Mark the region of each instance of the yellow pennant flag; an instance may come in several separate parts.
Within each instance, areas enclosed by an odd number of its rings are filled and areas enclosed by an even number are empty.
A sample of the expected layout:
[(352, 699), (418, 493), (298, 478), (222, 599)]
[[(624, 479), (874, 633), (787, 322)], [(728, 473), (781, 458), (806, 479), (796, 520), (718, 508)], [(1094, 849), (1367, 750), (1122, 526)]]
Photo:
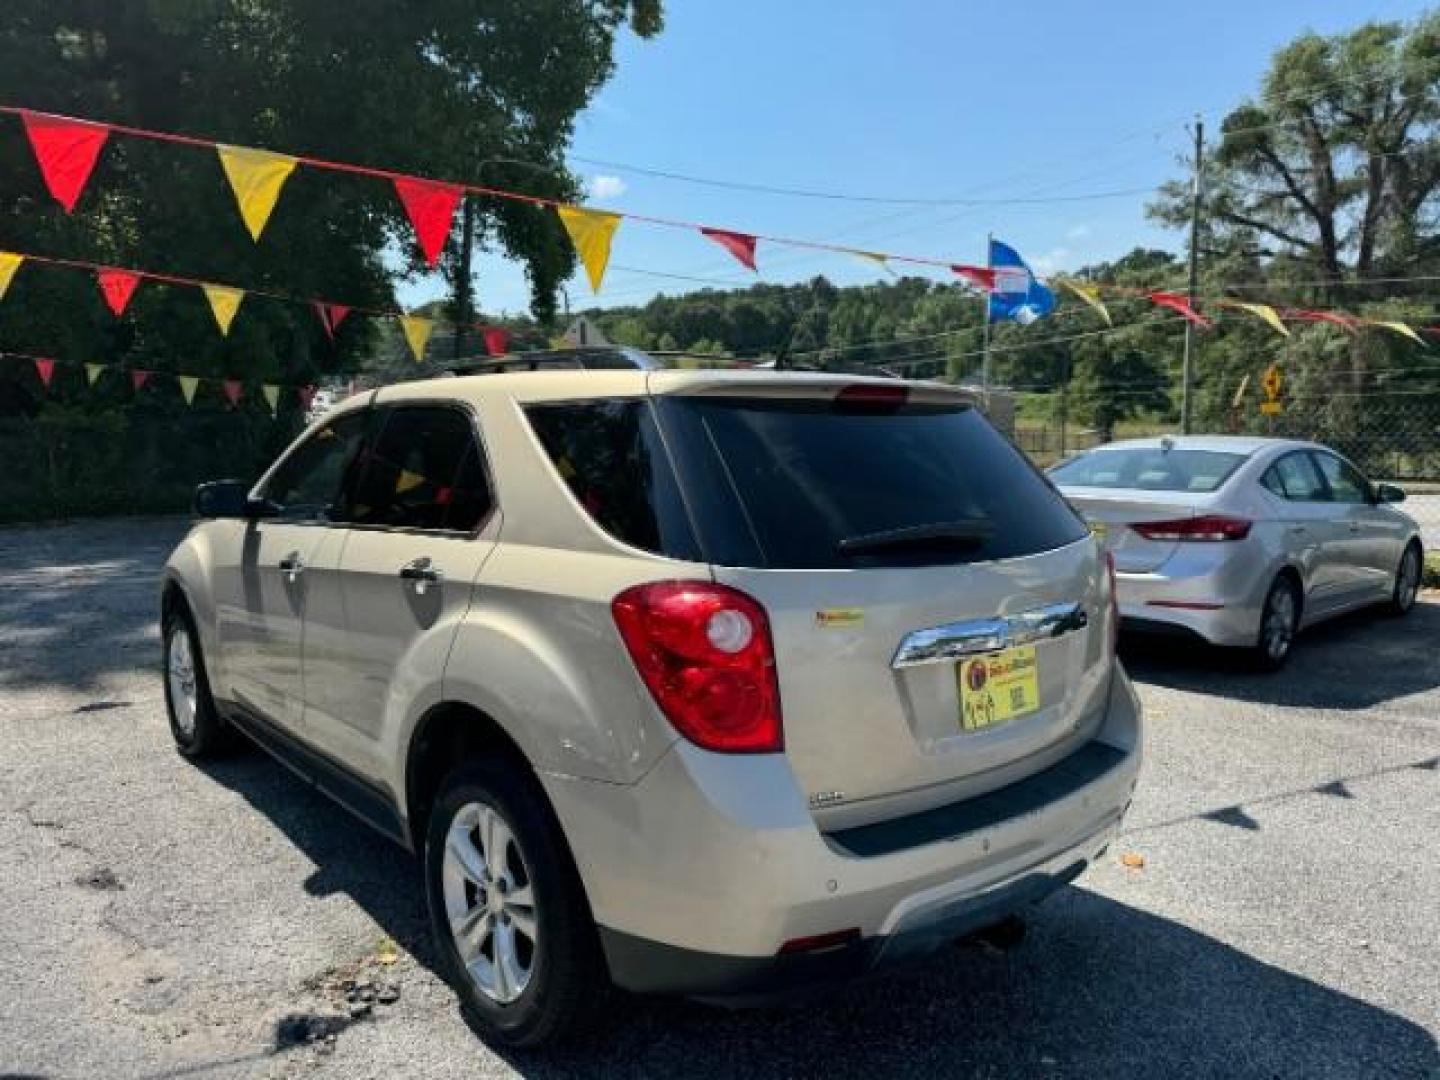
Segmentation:
[(227, 336), (236, 313), (245, 295), (243, 290), (226, 286), (204, 284), (202, 288), (223, 336)]
[(85, 363), (85, 368), (88, 385), (93, 386), (96, 382), (104, 369), (105, 365), (94, 363)]
[(885, 255), (861, 250), (850, 250), (852, 255), (870, 265), (876, 266), (885, 273), (894, 276), (895, 272), (889, 263)]
[(234, 192), (243, 218), (254, 240), (258, 241), (284, 185), (297, 163), (295, 158), (266, 151), (222, 145), (218, 145), (217, 149), (222, 166)]
[(622, 219), (620, 215), (603, 211), (590, 210), (574, 206), (560, 205), (556, 209), (586, 270), (593, 292), (598, 293), (608, 263), (612, 238)]
[(1426, 343), (1411, 326), (1403, 322), (1395, 321), (1365, 320), (1371, 325), (1386, 329), (1411, 339), (1424, 347)]
[(404, 335), (416, 362), (422, 362), (427, 344), (433, 330), (434, 324), (433, 320), (418, 316), (406, 315), (399, 318)]
[(1274, 308), (1269, 305), (1227, 300), (1221, 300), (1220, 306), (1244, 311), (1261, 319), (1283, 336), (1290, 336), (1290, 332), (1283, 322)]
[(1108, 326), (1112, 326), (1113, 322), (1106, 306), (1101, 298), (1099, 286), (1084, 283), (1066, 278), (1057, 278), (1056, 282), (1099, 313)]
[(198, 385), (200, 381), (198, 377), (189, 375), (178, 375), (177, 378), (185, 401), (187, 405), (192, 404)]
[(0, 298), (3, 298), (11, 283), (15, 274), (24, 260), (24, 256), (7, 252), (0, 252)]
[(278, 413), (278, 404), (280, 392), (280, 386), (273, 384), (262, 384), (262, 392), (267, 403), (273, 415)]

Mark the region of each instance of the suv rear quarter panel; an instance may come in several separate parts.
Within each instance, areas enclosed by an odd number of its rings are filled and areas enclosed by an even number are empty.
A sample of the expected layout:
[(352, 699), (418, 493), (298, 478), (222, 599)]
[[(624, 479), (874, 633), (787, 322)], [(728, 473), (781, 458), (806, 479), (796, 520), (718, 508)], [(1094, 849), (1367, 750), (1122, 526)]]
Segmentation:
[[(479, 393), (472, 398), (480, 413), (503, 522), (496, 549), (476, 581), (468, 611), (457, 632), (445, 668), (441, 697), (476, 707), (500, 725), (539, 771), (613, 783), (633, 783), (646, 773), (677, 738), (640, 680), (615, 626), (610, 606), (614, 596), (632, 585), (657, 580), (711, 578), (709, 566), (663, 558), (619, 543), (599, 529), (577, 503), (549, 461), (524, 416), (521, 403), (507, 393)], [(409, 717), (396, 756), (401, 763), (420, 715)]]

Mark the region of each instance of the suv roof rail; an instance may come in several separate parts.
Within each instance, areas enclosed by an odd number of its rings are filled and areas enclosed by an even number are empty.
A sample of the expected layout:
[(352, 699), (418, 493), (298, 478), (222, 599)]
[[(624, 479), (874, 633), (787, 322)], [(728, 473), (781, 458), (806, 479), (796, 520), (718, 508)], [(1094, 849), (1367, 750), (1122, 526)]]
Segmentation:
[(546, 368), (581, 370), (651, 370), (663, 366), (643, 351), (625, 346), (588, 346), (573, 348), (530, 351), (506, 354), (498, 357), (480, 356), (461, 359), (447, 366), (446, 370), (452, 375), (470, 375), (519, 371), (536, 371)]
[[(497, 356), (478, 356), (460, 359), (445, 367), (446, 373), (457, 376), (540, 370), (548, 368), (575, 370), (658, 370), (670, 368), (731, 368), (779, 371), (774, 360), (756, 361), (721, 355), (700, 354), (681, 350), (647, 351), (627, 346), (605, 345), (528, 351)], [(843, 365), (833, 373), (905, 378), (901, 373), (881, 365)], [(826, 370), (807, 364), (790, 363), (783, 370), (812, 372)]]

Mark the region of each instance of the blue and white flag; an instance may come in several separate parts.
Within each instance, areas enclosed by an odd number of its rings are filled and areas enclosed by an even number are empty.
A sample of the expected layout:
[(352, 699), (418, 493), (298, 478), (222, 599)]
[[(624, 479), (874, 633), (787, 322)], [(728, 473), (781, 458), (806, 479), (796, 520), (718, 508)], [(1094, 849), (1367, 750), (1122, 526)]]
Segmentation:
[(1018, 253), (1008, 245), (992, 239), (989, 244), (989, 264), (994, 276), (994, 284), (988, 301), (988, 318), (989, 322), (1012, 321), (1025, 325), (1052, 313), (1056, 303), (1053, 291), (1038, 281)]

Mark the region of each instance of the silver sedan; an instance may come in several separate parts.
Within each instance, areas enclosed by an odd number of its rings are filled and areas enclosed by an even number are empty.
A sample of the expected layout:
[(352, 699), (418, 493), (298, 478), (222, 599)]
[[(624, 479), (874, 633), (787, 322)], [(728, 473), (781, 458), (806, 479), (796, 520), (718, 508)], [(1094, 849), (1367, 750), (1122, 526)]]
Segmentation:
[(1395, 485), (1372, 483), (1351, 463), (1330, 448), (1304, 441), (1224, 436), (1179, 436), (1116, 442), (1085, 452), (1052, 468), (1049, 475), (1113, 556), (1121, 612), (1127, 628), (1194, 634), (1212, 644), (1248, 648), (1262, 669), (1282, 666), (1299, 629), (1352, 609), (1383, 603), (1402, 615), (1414, 605), (1422, 573), (1422, 547), (1416, 522), (1394, 506), (1406, 497)]

